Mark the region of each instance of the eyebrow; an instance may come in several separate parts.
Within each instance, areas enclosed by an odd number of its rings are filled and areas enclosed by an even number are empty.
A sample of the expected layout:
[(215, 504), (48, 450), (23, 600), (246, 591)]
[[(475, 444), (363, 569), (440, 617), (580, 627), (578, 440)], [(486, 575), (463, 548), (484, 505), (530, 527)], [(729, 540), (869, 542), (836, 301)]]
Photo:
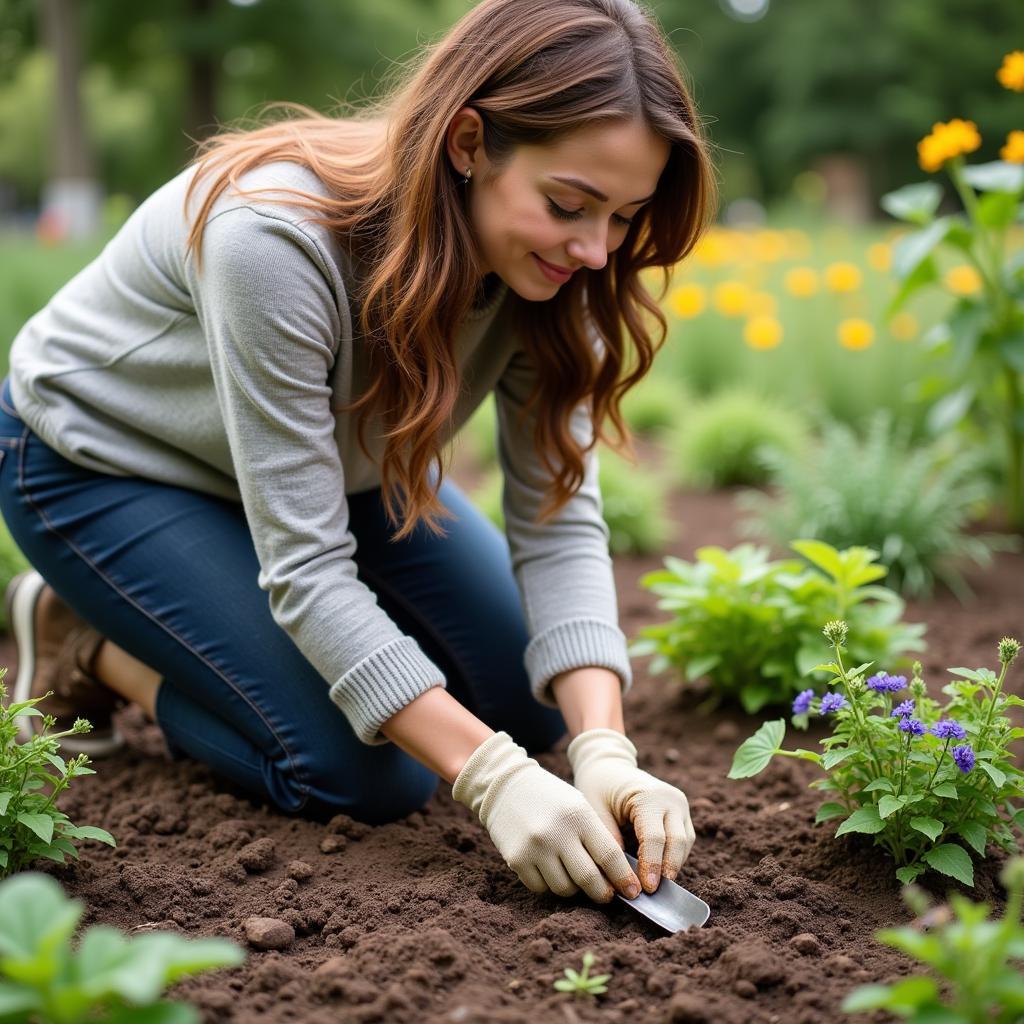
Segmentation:
[[(608, 202), (608, 197), (595, 187), (587, 182), (578, 178), (562, 176), (550, 175), (553, 180), (566, 184), (578, 189), (588, 194), (602, 202)], [(632, 205), (646, 202), (654, 197), (655, 193), (643, 198), (622, 205)]]

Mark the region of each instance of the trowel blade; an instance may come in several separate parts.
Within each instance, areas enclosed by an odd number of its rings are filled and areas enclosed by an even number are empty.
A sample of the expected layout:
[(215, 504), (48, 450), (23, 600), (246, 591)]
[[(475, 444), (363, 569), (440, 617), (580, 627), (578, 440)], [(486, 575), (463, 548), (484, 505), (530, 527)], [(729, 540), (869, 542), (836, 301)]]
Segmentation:
[[(631, 901), (616, 891), (616, 896), (632, 908), (670, 932), (675, 932), (693, 927), (701, 927), (710, 917), (710, 906), (698, 897), (673, 881), (662, 877), (657, 890), (652, 895), (643, 891)], [(638, 873), (638, 860), (626, 851), (626, 857), (634, 871)]]

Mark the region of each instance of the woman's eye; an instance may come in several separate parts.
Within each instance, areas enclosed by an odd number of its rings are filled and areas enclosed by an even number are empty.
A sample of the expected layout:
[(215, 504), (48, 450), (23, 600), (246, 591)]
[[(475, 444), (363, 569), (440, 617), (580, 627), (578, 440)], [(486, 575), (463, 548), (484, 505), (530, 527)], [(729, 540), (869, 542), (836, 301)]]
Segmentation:
[[(548, 197), (548, 203), (551, 213), (556, 217), (563, 220), (572, 221), (579, 219), (583, 212), (582, 210), (573, 211), (565, 210)], [(633, 223), (632, 219), (626, 218), (615, 213), (614, 218), (621, 224), (628, 227)]]

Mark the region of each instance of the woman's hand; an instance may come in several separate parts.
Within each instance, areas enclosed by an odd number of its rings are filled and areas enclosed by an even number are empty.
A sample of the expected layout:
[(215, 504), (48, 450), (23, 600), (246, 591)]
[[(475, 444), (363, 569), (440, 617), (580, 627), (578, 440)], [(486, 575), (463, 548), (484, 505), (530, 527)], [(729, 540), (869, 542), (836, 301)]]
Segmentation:
[(646, 892), (653, 892), (658, 886), (661, 876), (674, 879), (688, 856), (695, 840), (687, 799), (682, 791), (637, 768), (637, 749), (627, 737), (613, 729), (595, 728), (579, 733), (568, 746), (567, 755), (574, 772), (574, 783), (598, 814), (620, 846), (625, 848), (619, 826), (630, 820), (639, 841), (639, 876)]

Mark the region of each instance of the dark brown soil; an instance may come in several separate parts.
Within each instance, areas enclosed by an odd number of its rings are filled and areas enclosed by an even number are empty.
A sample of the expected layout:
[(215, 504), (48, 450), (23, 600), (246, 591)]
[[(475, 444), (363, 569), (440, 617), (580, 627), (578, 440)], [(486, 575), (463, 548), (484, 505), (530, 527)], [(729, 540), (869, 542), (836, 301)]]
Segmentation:
[[(75, 821), (106, 827), (118, 838), (117, 850), (86, 842), (77, 865), (41, 865), (87, 903), (86, 923), (105, 922), (131, 931), (171, 927), (189, 935), (223, 935), (248, 945), (245, 923), (251, 916), (279, 919), (294, 928), (295, 940), (279, 951), (251, 950), (245, 966), (184, 981), (171, 994), (198, 1004), (206, 1021), (405, 1022), (715, 1022), (719, 1024), (834, 1022), (844, 1019), (838, 1008), (842, 995), (861, 982), (894, 978), (911, 970), (909, 961), (872, 940), (875, 929), (907, 920), (889, 862), (858, 836), (835, 842), (828, 827), (814, 827), (816, 769), (803, 762), (776, 763), (754, 780), (726, 779), (734, 750), (759, 722), (732, 711), (698, 716), (695, 699), (666, 676), (651, 676), (638, 658), (635, 685), (626, 700), (627, 726), (645, 768), (688, 793), (698, 840), (679, 880), (711, 904), (711, 919), (701, 931), (668, 935), (617, 900), (608, 906), (529, 893), (503, 862), (483, 829), (443, 786), (428, 806), (398, 824), (371, 828), (341, 817), (326, 826), (277, 814), (217, 781), (202, 765), (166, 761), (159, 732), (128, 710), (125, 723), (133, 745), (67, 794), (63, 806)], [(966, 609), (948, 595), (911, 606), (908, 617), (929, 624), (926, 670), (935, 687), (945, 666), (992, 664), (999, 636), (1022, 634), (1024, 555), (1000, 555), (993, 571), (968, 573), (979, 599)], [(677, 537), (670, 550), (688, 559), (700, 544), (737, 542), (732, 494), (678, 494), (672, 500)], [(616, 565), (622, 626), (631, 638), (641, 624), (661, 619), (652, 596), (637, 585), (641, 574), (660, 565), (659, 558), (619, 558)], [(578, 968), (587, 949), (596, 953), (596, 970), (612, 973), (607, 994), (586, 1003), (552, 989), (566, 966)], [(1001, 857), (977, 865), (976, 896), (1002, 904), (997, 878)], [(540, 757), (541, 765), (568, 778), (564, 750)], [(0, 662), (15, 671), (12, 647), (4, 637)], [(946, 879), (929, 875), (924, 882), (944, 893)]]

